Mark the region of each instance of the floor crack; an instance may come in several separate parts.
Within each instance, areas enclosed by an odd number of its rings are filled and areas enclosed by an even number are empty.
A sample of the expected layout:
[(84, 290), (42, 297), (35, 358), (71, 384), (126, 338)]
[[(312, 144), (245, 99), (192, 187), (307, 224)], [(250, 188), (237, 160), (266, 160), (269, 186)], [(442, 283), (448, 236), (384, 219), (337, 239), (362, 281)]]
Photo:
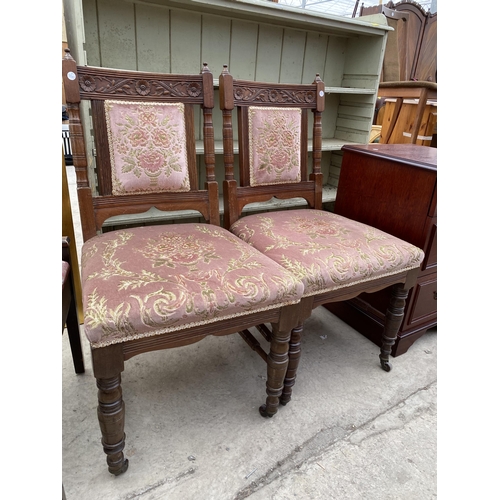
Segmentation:
[[(273, 482), (273, 481), (294, 469), (298, 470), (306, 461), (319, 459), (324, 452), (341, 441), (349, 441), (353, 434), (363, 429), (367, 429), (371, 424), (382, 416), (389, 413), (405, 402), (410, 398), (419, 393), (427, 390), (438, 381), (434, 380), (425, 386), (417, 389), (406, 396), (359, 426), (351, 429), (342, 429), (339, 434), (339, 428), (329, 427), (322, 429), (309, 439), (298, 446), (285, 457), (269, 468), (267, 472), (257, 478), (249, 485), (240, 490), (232, 500), (243, 500), (263, 487)], [(334, 436), (330, 442), (315, 449), (314, 445), (320, 441), (319, 437), (329, 433)], [(358, 443), (350, 443), (355, 445)]]
[(153, 485), (147, 486), (138, 491), (129, 494), (122, 499), (124, 500), (131, 500), (139, 498), (145, 494), (150, 492), (168, 483), (173, 483), (179, 481), (185, 477), (195, 473), (196, 469), (192, 467), (182, 472), (173, 478), (166, 478), (155, 483)]

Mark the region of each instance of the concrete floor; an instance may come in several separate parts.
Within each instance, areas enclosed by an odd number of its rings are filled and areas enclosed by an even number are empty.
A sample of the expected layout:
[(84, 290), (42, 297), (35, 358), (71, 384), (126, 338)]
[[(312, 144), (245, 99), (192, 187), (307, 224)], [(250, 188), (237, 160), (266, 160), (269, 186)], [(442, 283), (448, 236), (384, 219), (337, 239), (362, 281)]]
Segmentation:
[[(180, 500), (216, 499), (220, 500), (359, 499), (410, 500), (431, 499), (437, 497), (437, 329), (430, 330), (413, 345), (407, 353), (392, 360), (393, 370), (387, 374), (381, 369), (378, 360), (379, 348), (323, 308), (318, 308), (306, 323), (302, 357), (292, 401), (271, 419), (262, 419), (257, 409), (265, 400), (266, 364), (236, 335), (208, 338), (191, 346), (139, 355), (126, 362), (122, 380), (123, 396), (126, 406), (126, 456), (130, 462), (128, 471), (118, 478), (109, 474), (100, 442), (100, 432), (96, 414), (97, 392), (91, 366), (89, 346), (82, 332), (87, 373), (80, 375), (74, 373), (67, 335), (62, 335), (62, 479), (67, 500), (155, 500), (159, 499)], [(68, 168), (69, 189), (74, 189), (72, 169)]]

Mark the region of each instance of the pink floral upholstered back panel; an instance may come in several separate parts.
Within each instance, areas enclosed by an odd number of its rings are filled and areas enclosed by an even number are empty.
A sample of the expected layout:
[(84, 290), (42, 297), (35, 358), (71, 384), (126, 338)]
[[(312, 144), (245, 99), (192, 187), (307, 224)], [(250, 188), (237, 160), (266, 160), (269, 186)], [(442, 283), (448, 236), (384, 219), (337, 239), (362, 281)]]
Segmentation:
[(105, 104), (105, 110), (112, 171), (112, 191), (114, 195), (141, 193), (156, 193), (166, 191), (182, 192), (190, 190), (186, 149), (185, 138), (184, 104), (180, 103), (142, 103), (107, 100)]
[(301, 112), (300, 108), (254, 107), (249, 107), (249, 128), (250, 182), (251, 186), (298, 182), (300, 181), (300, 138)]

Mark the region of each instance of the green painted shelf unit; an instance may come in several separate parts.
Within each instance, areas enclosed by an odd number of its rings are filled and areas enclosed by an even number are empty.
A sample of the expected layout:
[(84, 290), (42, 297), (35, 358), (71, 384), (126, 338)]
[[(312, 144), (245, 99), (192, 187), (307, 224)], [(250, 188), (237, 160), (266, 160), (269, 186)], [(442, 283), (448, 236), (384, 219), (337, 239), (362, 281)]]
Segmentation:
[[(322, 170), (324, 175), (324, 200), (325, 208), (335, 200), (342, 158), (341, 147), (346, 144), (367, 144), (370, 133), (388, 30), (384, 15), (374, 15), (361, 19), (341, 18), (285, 6), (270, 1), (248, 0), (128, 0), (64, 0), (64, 5), (69, 46), (76, 44), (77, 48), (71, 52), (79, 64), (132, 70), (187, 74), (199, 72), (203, 62), (207, 62), (214, 76), (215, 95), (214, 121), (216, 148), (216, 170), (219, 183), (223, 178), (222, 133), (222, 116), (218, 106), (218, 78), (225, 63), (235, 79), (287, 83), (311, 83), (318, 72), (326, 87), (326, 108), (322, 116), (323, 134)], [(164, 221), (196, 216), (196, 211), (170, 215), (151, 209), (147, 214), (114, 218), (107, 221), (108, 226)], [(262, 210), (300, 205), (302, 201), (282, 202), (272, 200), (249, 209)], [(199, 142), (196, 149), (202, 153), (201, 119), (199, 115), (196, 123)], [(204, 182), (203, 169), (200, 169), (200, 182)]]

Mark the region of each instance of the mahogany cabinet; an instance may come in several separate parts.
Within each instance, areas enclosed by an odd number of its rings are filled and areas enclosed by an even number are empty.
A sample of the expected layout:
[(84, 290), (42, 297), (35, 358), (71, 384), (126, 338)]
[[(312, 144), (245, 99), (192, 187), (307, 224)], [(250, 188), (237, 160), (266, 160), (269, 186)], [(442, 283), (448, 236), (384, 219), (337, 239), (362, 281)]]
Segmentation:
[[(366, 145), (347, 145), (342, 148), (344, 154), (341, 169), (337, 196), (334, 208), (335, 213), (370, 225), (407, 241), (423, 249), (425, 256), (416, 286), (409, 293), (405, 309), (405, 316), (392, 352), (393, 357), (405, 353), (411, 345), (430, 328), (437, 325), (437, 148), (408, 144), (370, 144)], [(389, 289), (371, 294), (364, 294), (347, 302), (326, 304), (327, 309), (375, 343), (380, 345), (385, 311), (389, 301)]]

